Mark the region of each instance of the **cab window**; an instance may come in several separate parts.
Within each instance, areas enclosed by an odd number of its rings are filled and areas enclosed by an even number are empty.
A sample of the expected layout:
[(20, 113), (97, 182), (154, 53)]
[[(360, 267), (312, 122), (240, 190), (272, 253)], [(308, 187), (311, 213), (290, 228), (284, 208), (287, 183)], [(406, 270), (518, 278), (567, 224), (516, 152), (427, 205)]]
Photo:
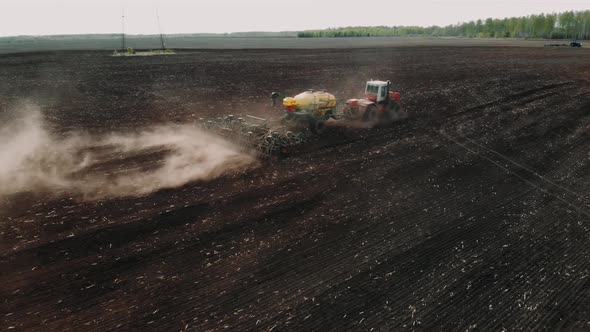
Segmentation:
[(378, 94), (378, 91), (379, 87), (377, 86), (372, 85), (368, 85), (366, 91), (366, 93), (374, 94)]

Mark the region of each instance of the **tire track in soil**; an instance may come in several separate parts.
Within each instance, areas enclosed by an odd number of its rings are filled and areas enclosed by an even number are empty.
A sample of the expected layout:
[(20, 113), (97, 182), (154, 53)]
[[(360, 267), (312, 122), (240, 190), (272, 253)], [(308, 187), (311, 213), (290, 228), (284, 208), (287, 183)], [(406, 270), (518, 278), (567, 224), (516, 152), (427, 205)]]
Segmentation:
[[(505, 300), (506, 296), (510, 297), (513, 296), (513, 292), (512, 292), (516, 285), (523, 284), (522, 280), (523, 272), (526, 277), (527, 272), (533, 270), (533, 271), (538, 270), (540, 266), (547, 266), (547, 264), (540, 264), (537, 259), (542, 253), (544, 257), (541, 258), (551, 257), (551, 252), (557, 248), (551, 248), (547, 247), (543, 248), (543, 252), (538, 252), (538, 250), (532, 253), (532, 257), (527, 257), (527, 260), (516, 267), (506, 271), (508, 273), (508, 277), (504, 277), (501, 282), (497, 284), (495, 288), (506, 289), (510, 288), (511, 292), (506, 294), (493, 294), (492, 290), (486, 290), (485, 292), (478, 294), (480, 297), (484, 297), (495, 303), (510, 302)], [(485, 323), (492, 324), (496, 322), (494, 320), (488, 321), (482, 321), (480, 317), (470, 316), (470, 312), (464, 310), (469, 302), (465, 302), (464, 304), (459, 304), (457, 309), (464, 312), (462, 314), (458, 314), (458, 317), (468, 317), (467, 322), (477, 322), (478, 327), (481, 327)], [(523, 242), (520, 236), (517, 241), (511, 243), (508, 249), (512, 251), (516, 251), (515, 245), (517, 246), (521, 243), (530, 243), (530, 247), (538, 243), (533, 242), (539, 239), (534, 239), (529, 241)], [(525, 281), (542, 289), (551, 289), (549, 286), (541, 287), (540, 283), (529, 280)], [(506, 312), (503, 316), (504, 317), (503, 321), (506, 322), (510, 316), (510, 312)], [(551, 205), (547, 204), (549, 212), (556, 212)], [(495, 326), (491, 325), (486, 327), (496, 329), (503, 327), (501, 326)], [(563, 213), (559, 216), (566, 217), (572, 217), (566, 213)], [(502, 258), (506, 261), (510, 261), (505, 253)], [(445, 322), (445, 317), (441, 317), (439, 322)], [(544, 199), (548, 204), (550, 201), (550, 197)], [(485, 297), (486, 293), (494, 295)], [(511, 326), (515, 326), (516, 322), (512, 322)], [(484, 305), (480, 305), (480, 307), (486, 307), (487, 303)], [(475, 305), (472, 300), (471, 307)], [(474, 289), (477, 289), (477, 285), (474, 285)], [(557, 225), (547, 225), (554, 227)], [(494, 271), (502, 272), (501, 270), (499, 271), (497, 269)], [(517, 286), (515, 290), (519, 290)], [(515, 312), (511, 315), (514, 316)], [(558, 242), (561, 239), (557, 239)]]
[[(330, 267), (330, 271), (332, 275), (332, 278), (322, 278), (323, 283), (331, 284), (332, 279), (338, 280), (339, 279), (347, 279), (342, 277), (347, 273), (347, 265), (345, 260), (343, 264), (340, 265), (340, 268), (336, 268), (333, 263)], [(356, 255), (363, 255), (371, 253), (379, 252), (383, 252), (374, 247), (370, 247), (365, 251), (358, 251)], [(355, 242), (359, 242), (359, 240), (345, 238), (343, 239), (339, 238), (336, 240), (344, 243), (348, 243), (356, 247)], [(378, 235), (380, 234), (365, 234), (365, 236), (375, 240), (372, 242), (383, 242), (381, 238)], [(314, 270), (318, 272), (317, 274), (323, 270), (320, 262), (320, 265), (312, 267)], [(365, 231), (365, 229), (362, 229), (354, 233), (361, 233)], [(306, 284), (312, 283), (313, 285), (314, 280), (309, 281), (305, 281)], [(292, 269), (292, 267), (286, 267), (285, 270)], [(391, 249), (390, 244), (385, 245)], [(338, 274), (334, 274), (335, 270), (339, 272)], [(416, 213), (416, 211), (412, 211), (409, 213)], [(403, 245), (399, 244), (400, 248)], [(280, 276), (274, 276), (279, 278)], [(403, 231), (403, 227), (401, 230)]]
[[(473, 153), (485, 159), (497, 167), (502, 169), (511, 174), (520, 178), (536, 189), (548, 194), (559, 200), (574, 209), (588, 218), (590, 218), (590, 211), (583, 207), (570, 203), (580, 200), (580, 196), (569, 189), (559, 185), (527, 167), (508, 158), (491, 149), (483, 147), (472, 140), (464, 136), (462, 136), (471, 146), (457, 141), (450, 136), (443, 132), (440, 132), (443, 136)], [(502, 160), (511, 164), (513, 169), (505, 166), (498, 161), (493, 159), (489, 156), (491, 153)], [(529, 177), (536, 177), (540, 179), (541, 186), (528, 180), (520, 174), (525, 174)], [(561, 196), (551, 192), (549, 190), (561, 192)]]
[(348, 242), (349, 241), (345, 242), (348, 243)]
[[(534, 165), (541, 165), (541, 168), (537, 167), (534, 171), (532, 166), (520, 163), (516, 165), (526, 171), (533, 173), (539, 177), (544, 177), (539, 173), (544, 173), (545, 180), (550, 182), (549, 185), (558, 187), (560, 190), (568, 192), (567, 194), (575, 196), (575, 201), (579, 201), (583, 198), (581, 193), (574, 193), (569, 189), (559, 185), (553, 181), (548, 180), (547, 176), (558, 177), (554, 173), (560, 171), (568, 171), (568, 164), (558, 163), (565, 152), (571, 157), (565, 162), (573, 162), (586, 159), (582, 151), (578, 152), (574, 152), (575, 146), (571, 144), (566, 148), (538, 151), (537, 154), (544, 154), (542, 162), (535, 162)], [(561, 130), (557, 138), (568, 134), (568, 132), (577, 132), (579, 127), (579, 123), (588, 122), (590, 118), (582, 106), (577, 112), (569, 112), (569, 119), (566, 121), (555, 113), (547, 113), (536, 117), (542, 121), (557, 123), (556, 128), (564, 128), (565, 132)], [(491, 153), (496, 154), (505, 162), (514, 163), (515, 161), (499, 153), (498, 151), (490, 150), (484, 146), (478, 146), (476, 150), (488, 149), (487, 154)], [(501, 144), (494, 136), (490, 140), (483, 137), (488, 134), (479, 132), (480, 139), (486, 142), (483, 144)], [(463, 138), (468, 139), (470, 144), (478, 144), (474, 140), (467, 137), (459, 130), (456, 135)], [(535, 151), (532, 149), (522, 149), (519, 144), (510, 149), (510, 153), (514, 154), (514, 150), (529, 151)], [(556, 136), (554, 133), (548, 132), (548, 137), (542, 139), (549, 140)], [(518, 131), (525, 131), (528, 127), (519, 127)], [(512, 134), (506, 134), (505, 136), (515, 136)], [(578, 96), (583, 99), (583, 94)], [(539, 149), (530, 146), (536, 150)], [(533, 155), (533, 153), (528, 154)]]
[[(577, 198), (579, 197), (574, 193), (568, 190), (551, 182), (550, 181), (550, 186), (553, 187), (558, 187), (562, 191), (566, 190), (567, 194), (573, 195)], [(524, 170), (536, 176), (541, 178), (541, 183), (547, 184), (547, 179), (539, 176), (536, 172), (531, 172), (529, 169)], [(545, 190), (541, 188), (541, 190), (550, 194), (555, 198), (560, 198), (554, 195), (556, 194), (551, 194), (550, 192)], [(520, 171), (522, 168), (520, 164), (513, 164), (513, 165), (518, 167)], [(468, 139), (468, 142), (472, 144), (478, 144), (471, 140)], [(492, 150), (486, 150), (487, 153), (491, 152), (496, 153)], [(563, 201), (560, 203), (564, 203), (569, 204), (569, 202), (567, 201)], [(480, 148), (482, 148), (482, 146), (476, 145)], [(498, 328), (502, 326), (497, 326), (494, 328)], [(588, 216), (586, 213), (585, 217), (588, 218)], [(501, 156), (505, 161), (504, 156)], [(516, 174), (513, 170), (512, 173)], [(478, 154), (482, 154), (479, 151)], [(499, 156), (501, 155), (496, 155)]]
[[(567, 87), (574, 85), (574, 82), (569, 81), (567, 82), (563, 82), (551, 84), (514, 94), (495, 100), (490, 101), (476, 106), (464, 109), (452, 114), (443, 116), (439, 118), (435, 118), (434, 121), (439, 120), (446, 120), (467, 115), (480, 117), (485, 116), (480, 113), (474, 114), (478, 111), (484, 111), (500, 107), (502, 109), (507, 108), (509, 104), (524, 104), (539, 100), (556, 94), (565, 91)], [(549, 90), (557, 90), (546, 93), (544, 93)]]
[[(408, 299), (412, 297), (411, 293), (417, 290), (408, 284), (417, 284), (424, 288), (429, 289), (432, 284), (441, 284), (441, 279), (427, 283), (423, 281), (416, 281), (414, 278), (418, 269), (422, 269), (435, 262), (443, 260), (444, 254), (446, 247), (455, 245), (457, 238), (465, 239), (459, 234), (468, 233), (472, 234), (472, 229), (478, 225), (463, 225), (459, 227), (454, 227), (446, 231), (439, 232), (436, 237), (428, 240), (420, 244), (415, 244), (407, 252), (403, 252), (396, 256), (390, 257), (390, 260), (395, 261), (400, 270), (404, 271), (404, 266), (416, 264), (420, 257), (428, 257), (428, 261), (423, 261), (423, 265), (416, 267), (416, 270), (407, 270), (406, 274), (391, 282), (391, 284), (395, 284), (397, 292), (387, 292), (380, 288), (383, 284), (376, 286), (374, 291), (370, 290), (371, 283), (378, 283), (374, 281), (369, 281), (373, 275), (387, 275), (391, 270), (385, 266), (381, 267), (378, 265), (370, 271), (366, 271), (357, 275), (347, 283), (350, 285), (342, 288), (348, 289), (349, 287), (353, 290), (343, 295), (356, 299), (350, 301), (357, 304), (353, 311), (350, 307), (351, 304), (340, 296), (336, 302), (330, 300), (330, 310), (337, 310), (333, 308), (344, 307), (336, 314), (330, 315), (336, 317), (343, 313), (358, 312), (366, 312), (366, 308), (370, 307), (376, 303), (385, 303), (385, 297), (401, 299)], [(405, 312), (407, 303), (402, 303), (396, 310), (390, 310), (399, 313)], [(439, 238), (446, 238), (448, 242), (442, 243), (438, 242)], [(334, 326), (329, 329), (334, 329), (345, 328), (343, 326), (338, 327), (339, 322)], [(378, 324), (383, 324), (383, 318), (380, 318)], [(323, 321), (323, 328), (328, 328)], [(347, 327), (349, 328), (357, 324), (352, 324)], [(487, 224), (490, 228), (494, 224)], [(313, 328), (320, 328), (316, 324)], [(473, 217), (466, 213), (465, 216)], [(375, 316), (379, 317), (380, 313)], [(350, 296), (350, 292), (354, 294)], [(323, 315), (327, 315), (324, 311)], [(365, 285), (360, 287), (358, 285)]]

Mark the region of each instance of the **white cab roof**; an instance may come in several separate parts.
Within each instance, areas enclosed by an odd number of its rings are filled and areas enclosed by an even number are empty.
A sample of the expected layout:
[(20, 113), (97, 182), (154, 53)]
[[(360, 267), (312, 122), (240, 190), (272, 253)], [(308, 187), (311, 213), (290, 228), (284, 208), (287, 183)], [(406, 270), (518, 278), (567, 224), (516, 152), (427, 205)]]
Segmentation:
[(374, 80), (370, 81), (367, 81), (367, 83), (370, 83), (376, 85), (386, 85), (387, 83), (386, 81)]

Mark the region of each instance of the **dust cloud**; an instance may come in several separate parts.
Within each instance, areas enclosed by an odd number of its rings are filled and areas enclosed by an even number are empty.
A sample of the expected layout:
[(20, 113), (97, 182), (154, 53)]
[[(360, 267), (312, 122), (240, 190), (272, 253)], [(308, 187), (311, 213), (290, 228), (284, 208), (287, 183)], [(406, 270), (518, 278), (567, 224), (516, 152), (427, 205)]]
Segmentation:
[(0, 196), (23, 192), (63, 192), (89, 199), (144, 195), (161, 189), (178, 187), (195, 180), (208, 180), (230, 172), (255, 167), (257, 162), (255, 157), (221, 138), (208, 134), (189, 124), (180, 125), (172, 124), (156, 126), (131, 133), (112, 133), (97, 135), (90, 135), (79, 132), (60, 135), (53, 132), (37, 106), (27, 105), (17, 112), (21, 115), (0, 125)]

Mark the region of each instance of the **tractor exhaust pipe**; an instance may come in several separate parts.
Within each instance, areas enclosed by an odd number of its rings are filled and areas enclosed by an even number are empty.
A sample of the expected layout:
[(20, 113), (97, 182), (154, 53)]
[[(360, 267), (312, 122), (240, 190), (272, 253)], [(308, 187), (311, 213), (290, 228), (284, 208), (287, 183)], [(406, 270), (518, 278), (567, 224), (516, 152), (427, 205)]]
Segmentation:
[(387, 87), (386, 96), (386, 100), (389, 100), (390, 98), (391, 80), (387, 80)]

